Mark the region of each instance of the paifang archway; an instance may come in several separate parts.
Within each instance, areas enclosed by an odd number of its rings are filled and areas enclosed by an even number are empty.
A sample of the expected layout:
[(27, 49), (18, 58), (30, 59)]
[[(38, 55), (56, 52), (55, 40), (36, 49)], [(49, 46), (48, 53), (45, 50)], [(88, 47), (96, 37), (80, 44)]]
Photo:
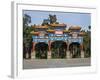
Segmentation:
[(62, 41), (55, 41), (51, 43), (51, 57), (54, 58), (66, 58), (67, 45), (66, 42)]
[(36, 58), (41, 59), (47, 59), (48, 49), (48, 44), (47, 44), (44, 42), (40, 42), (36, 44), (35, 47), (35, 54), (36, 52), (35, 56)]

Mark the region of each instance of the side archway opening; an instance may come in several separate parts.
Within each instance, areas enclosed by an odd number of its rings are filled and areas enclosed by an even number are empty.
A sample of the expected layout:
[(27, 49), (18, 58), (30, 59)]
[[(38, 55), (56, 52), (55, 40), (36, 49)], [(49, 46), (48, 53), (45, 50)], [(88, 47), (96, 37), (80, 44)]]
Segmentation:
[(80, 58), (81, 56), (81, 52), (80, 43), (76, 42), (72, 42), (69, 46), (69, 50), (72, 58)]
[(35, 50), (36, 54), (35, 57), (39, 59), (47, 59), (48, 49), (48, 44), (47, 44), (44, 42), (40, 42), (35, 45)]

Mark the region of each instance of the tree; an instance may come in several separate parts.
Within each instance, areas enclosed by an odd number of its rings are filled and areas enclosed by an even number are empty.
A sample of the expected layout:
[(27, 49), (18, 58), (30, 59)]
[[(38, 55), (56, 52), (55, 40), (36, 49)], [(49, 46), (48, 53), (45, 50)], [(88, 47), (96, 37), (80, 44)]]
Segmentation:
[(44, 19), (42, 24), (43, 26), (46, 25), (56, 23), (54, 24), (59, 24), (59, 22), (57, 22), (57, 20), (56, 15), (53, 15), (49, 14), (49, 18), (48, 19)]
[(56, 23), (57, 20), (56, 15), (53, 15), (49, 14), (50, 24)]
[(23, 22), (24, 28), (26, 25), (27, 27), (30, 22), (31, 24), (31, 17), (29, 15), (25, 14), (23, 16)]
[(26, 30), (28, 30), (27, 27), (28, 29), (28, 24), (31, 23), (31, 17), (29, 15), (25, 14), (23, 16), (23, 36), (27, 35)]
[(44, 19), (42, 25), (45, 26), (43, 25), (48, 25), (50, 21), (48, 20), (50, 19)]
[(91, 30), (91, 26), (88, 26), (89, 32)]
[(90, 57), (91, 55), (91, 30), (90, 32), (91, 26), (88, 26), (89, 31), (85, 31), (85, 35), (83, 39), (84, 50), (85, 52), (85, 57)]
[(26, 54), (27, 52), (29, 56), (27, 57), (31, 58), (31, 54), (32, 42), (32, 35), (29, 33), (32, 31), (32, 27), (28, 25), (31, 23), (31, 17), (29, 15), (25, 14), (23, 16), (23, 49), (24, 47), (23, 51), (24, 49), (23, 56), (24, 54), (24, 58), (26, 58)]

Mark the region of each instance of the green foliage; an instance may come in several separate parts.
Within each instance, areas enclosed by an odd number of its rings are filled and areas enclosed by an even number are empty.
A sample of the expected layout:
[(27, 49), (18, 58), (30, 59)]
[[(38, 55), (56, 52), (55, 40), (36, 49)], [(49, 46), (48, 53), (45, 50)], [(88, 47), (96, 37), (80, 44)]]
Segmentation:
[(23, 20), (23, 42), (25, 45), (25, 47), (29, 47), (31, 45), (32, 39), (32, 35), (29, 33), (34, 29), (30, 26), (27, 25), (30, 23), (31, 23), (31, 17), (29, 15), (25, 14), (24, 13)]
[(29, 15), (25, 14), (24, 13), (23, 20), (23, 25), (25, 26), (29, 24), (30, 22), (31, 24), (31, 17)]
[(88, 26), (89, 30), (91, 29), (91, 26)]
[(83, 38), (83, 44), (85, 53), (85, 57), (90, 57), (91, 55), (91, 34), (90, 29), (89, 27), (89, 31), (85, 32), (85, 36)]
[(59, 22), (57, 22), (57, 20), (56, 15), (53, 15), (49, 14), (49, 18), (48, 19), (44, 19), (42, 23), (43, 27), (45, 25), (54, 24), (52, 23), (59, 24)]
[(48, 25), (49, 23), (49, 19), (44, 19), (42, 25), (45, 26), (43, 25)]
[(53, 15), (49, 14), (50, 24), (56, 23), (57, 20), (56, 15)]

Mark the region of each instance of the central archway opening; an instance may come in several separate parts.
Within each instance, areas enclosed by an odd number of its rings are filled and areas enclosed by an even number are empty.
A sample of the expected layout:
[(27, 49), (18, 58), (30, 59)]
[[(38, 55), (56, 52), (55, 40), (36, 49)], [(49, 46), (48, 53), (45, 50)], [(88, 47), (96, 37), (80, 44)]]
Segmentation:
[(72, 57), (73, 58), (80, 58), (81, 56), (81, 54), (80, 43), (76, 42), (72, 42), (69, 46), (69, 50)]
[(52, 58), (66, 58), (67, 45), (66, 42), (62, 41), (54, 41), (53, 43), (52, 41), (51, 48), (51, 54)]
[(41, 59), (47, 59), (48, 46), (49, 45), (44, 42), (40, 42), (35, 45), (36, 56), (35, 54), (36, 58)]

